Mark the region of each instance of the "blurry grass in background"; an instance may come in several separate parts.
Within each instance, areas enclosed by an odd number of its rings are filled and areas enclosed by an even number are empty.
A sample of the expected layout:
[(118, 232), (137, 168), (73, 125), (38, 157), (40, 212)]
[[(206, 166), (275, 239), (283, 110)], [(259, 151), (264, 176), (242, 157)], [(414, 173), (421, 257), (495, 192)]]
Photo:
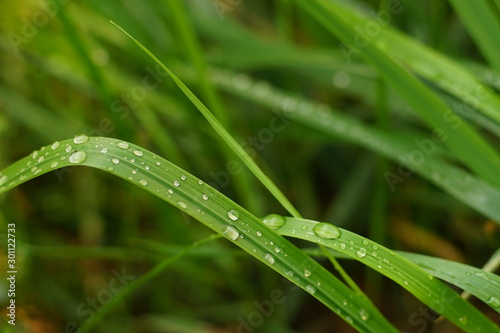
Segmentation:
[[(496, 89), (499, 84), (494, 44), (488, 41), (487, 31), (495, 37), (499, 11), (489, 5), (492, 17), (474, 17), (473, 13), (490, 13), (465, 7), (459, 1), (401, 2), (401, 10), (390, 16), (391, 25), (442, 53), (431, 52), (393, 32), (378, 34), (369, 48), (382, 47), (380, 60), (385, 54), (416, 75), (415, 91), (382, 82), (367, 56), (368, 48), (348, 54), (339, 44), (349, 38), (337, 40), (319, 16), (328, 14), (314, 8), (315, 1), (303, 8), (290, 1), (213, 1), (159, 2), (145, 1), (50, 1), (4, 2), (0, 3), (2, 39), (0, 94), (0, 169), (48, 143), (72, 137), (78, 133), (114, 137), (135, 143), (164, 157), (207, 182), (257, 216), (286, 212), (255, 178), (251, 176), (190, 103), (155, 64), (107, 21), (113, 20), (130, 32), (182, 78), (275, 182), (304, 217), (333, 223), (392, 248), (431, 255), (482, 267), (499, 245), (496, 165), (499, 122)], [(107, 174), (86, 168), (65, 168), (35, 179), (0, 198), (2, 224), (16, 222), (20, 268), (18, 319), (34, 332), (64, 331), (64, 324), (74, 321), (78, 327), (97, 309), (86, 303), (123, 271), (138, 277), (165, 256), (212, 234), (187, 215), (129, 184)], [(223, 240), (203, 245), (207, 255), (193, 255), (175, 263), (161, 276), (133, 293), (99, 324), (97, 330), (143, 332), (235, 332), (258, 309), (255, 304), (269, 299), (275, 289), (286, 290), (286, 303), (276, 299), (275, 311), (254, 331), (263, 332), (346, 332), (352, 329), (306, 293), (290, 289), (277, 274), (239, 252)], [(432, 327), (420, 311), (422, 304), (393, 283), (367, 271), (360, 263), (344, 262), (349, 274), (397, 327), (407, 331)], [(422, 144), (436, 136), (417, 114), (436, 114), (428, 105), (446, 106), (442, 119), (456, 145), (449, 149), (437, 139), (432, 146)], [(392, 1), (345, 2), (374, 21)], [(398, 157), (417, 151), (426, 159), (413, 174)], [(461, 134), (465, 123), (483, 136), (488, 153), (474, 149), (476, 140)], [(295, 104), (316, 102), (314, 112), (290, 116)], [(477, 181), (463, 172), (471, 168), (485, 181), (473, 191), (461, 191)], [(491, 318), (498, 320), (498, 313), (474, 298), (471, 302)], [(361, 26), (363, 21), (346, 11), (343, 18)], [(486, 31), (471, 29), (478, 20), (489, 24)], [(279, 103), (273, 104), (270, 95), (283, 94)], [(460, 154), (460, 141), (473, 147)], [(435, 331), (454, 330), (441, 322)], [(418, 104), (432, 94), (432, 104)]]

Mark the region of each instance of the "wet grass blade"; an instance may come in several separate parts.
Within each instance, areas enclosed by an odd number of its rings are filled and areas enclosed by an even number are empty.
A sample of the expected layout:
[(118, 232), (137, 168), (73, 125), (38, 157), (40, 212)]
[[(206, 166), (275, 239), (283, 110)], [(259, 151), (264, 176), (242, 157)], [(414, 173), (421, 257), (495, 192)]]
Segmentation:
[[(442, 315), (467, 332), (483, 331), (490, 332), (500, 332), (500, 328), (451, 289), (415, 264), (396, 253), (370, 240), (344, 229), (338, 228), (332, 224), (303, 219), (285, 217), (285, 223), (277, 229), (281, 235), (298, 238), (322, 245), (347, 255), (357, 260), (384, 275), (400, 285), (431, 308)], [(495, 303), (495, 307), (500, 306), (497, 301), (490, 301), (491, 304)], [(276, 217), (265, 217), (264, 221), (271, 218), (277, 218)], [(495, 296), (497, 294), (491, 294), (487, 297)]]
[[(453, 118), (450, 119), (450, 112), (444, 103), (422, 83), (405, 69), (385, 51), (386, 47), (375, 42), (370, 42), (362, 50), (358, 50), (359, 55), (374, 67), (385, 80), (434, 130), (444, 133), (446, 137), (445, 143), (459, 161), (474, 171), (482, 178), (492, 184), (500, 187), (500, 178), (496, 175), (500, 167), (500, 158), (496, 151), (475, 131), (466, 122), (461, 122), (459, 126), (455, 125)], [(342, 7), (336, 3), (321, 0), (302, 2), (298, 1), (299, 6), (305, 10), (322, 25), (346, 44), (351, 44), (357, 35), (355, 23), (346, 19), (341, 13)]]
[(315, 297), (359, 331), (368, 332), (398, 332), (395, 328), (387, 321), (366, 297), (351, 290), (333, 275), (291, 243), (264, 225), (261, 220), (202, 181), (166, 160), (138, 146), (124, 141), (108, 138), (79, 135), (73, 139), (54, 143), (39, 150), (9, 166), (0, 173), (0, 194), (5, 192), (31, 179), (60, 168), (71, 166), (90, 166), (113, 174), (147, 191), (180, 209), (235, 244), (260, 261)]

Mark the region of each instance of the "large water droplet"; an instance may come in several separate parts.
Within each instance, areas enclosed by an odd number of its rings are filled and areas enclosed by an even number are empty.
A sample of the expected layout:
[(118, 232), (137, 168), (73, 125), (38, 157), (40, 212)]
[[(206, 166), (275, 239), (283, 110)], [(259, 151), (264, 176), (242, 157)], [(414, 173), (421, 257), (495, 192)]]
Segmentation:
[(490, 296), (492, 297), (489, 297), (486, 303), (491, 306), (491, 307), (496, 308), (500, 307), (500, 299), (494, 296)]
[(263, 223), (269, 227), (270, 228), (275, 230), (280, 228), (284, 225), (286, 221), (284, 217), (280, 215), (276, 214), (271, 214), (269, 215), (268, 215), (262, 219)]
[(119, 142), (115, 145), (118, 146), (118, 147), (123, 149), (127, 149), (129, 148), (129, 144), (126, 142), (123, 141)]
[(359, 249), (356, 253), (357, 256), (361, 258), (365, 257), (367, 252), (365, 248), (359, 248)]
[(61, 144), (57, 141), (55, 142), (51, 145), (51, 147), (53, 150), (57, 149), (60, 145)]
[(187, 208), (187, 204), (186, 203), (182, 201), (178, 201), (177, 204), (180, 208), (185, 209)]
[(239, 237), (239, 232), (234, 226), (230, 225), (228, 225), (224, 231), (223, 234), (230, 239), (234, 241)]
[(73, 142), (76, 144), (81, 144), (85, 143), (89, 141), (89, 137), (88, 136), (84, 134), (81, 134), (74, 137)]
[(270, 254), (266, 254), (264, 258), (265, 260), (271, 264), (271, 265), (275, 263), (275, 261), (274, 257)]
[(87, 156), (85, 152), (83, 151), (77, 151), (75, 152), (69, 156), (69, 162), (73, 164), (83, 163), (86, 160)]
[(229, 218), (230, 219), (234, 221), (238, 220), (239, 216), (239, 213), (233, 209), (232, 209), (226, 213)]
[(117, 158), (113, 158), (111, 161), (112, 163), (116, 165), (120, 163), (120, 160)]
[(335, 226), (331, 224), (322, 222), (317, 224), (313, 227), (313, 231), (318, 237), (326, 239), (337, 239), (341, 236), (341, 232), (340, 229)]
[(139, 157), (142, 157), (144, 155), (142, 151), (141, 150), (137, 150), (137, 149), (133, 151), (133, 154)]

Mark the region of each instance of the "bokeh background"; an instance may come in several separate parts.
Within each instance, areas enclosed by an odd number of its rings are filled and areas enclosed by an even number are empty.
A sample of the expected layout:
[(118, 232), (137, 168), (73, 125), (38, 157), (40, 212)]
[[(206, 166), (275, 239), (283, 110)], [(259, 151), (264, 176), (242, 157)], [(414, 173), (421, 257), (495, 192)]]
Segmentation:
[[(0, 170), (44, 145), (80, 134), (114, 137), (133, 142), (166, 158), (210, 184), (258, 216), (286, 212), (226, 149), (203, 117), (156, 65), (108, 20), (113, 20), (138, 39), (185, 81), (239, 142), (255, 150), (256, 160), (306, 218), (334, 223), (394, 248), (482, 266), (499, 241), (498, 226), (415, 174), (391, 190), (383, 174), (399, 166), (340, 138), (327, 135), (295, 121), (276, 116), (276, 110), (211, 83), (213, 72), (224, 73), (228, 85), (244, 86), (247, 79), (263, 81), (285, 93), (331, 107), (345, 115), (411, 138), (425, 135), (426, 127), (405, 103), (381, 83), (375, 71), (355, 58), (348, 61), (335, 39), (289, 0), (258, 1), (240, 0), (146, 1), (132, 0), (98, 1), (59, 0), (25, 1), (2, 0), (0, 10)], [(150, 194), (105, 172), (74, 166), (36, 178), (0, 197), (0, 224), (16, 223), (18, 246), (18, 326), (4, 332), (75, 332), (82, 323), (93, 318), (119, 287), (140, 276), (159, 261), (211, 233), (206, 227)], [(308, 294), (294, 288), (273, 271), (219, 239), (177, 262), (152, 282), (141, 287), (96, 324), (95, 332), (352, 332), (351, 328)], [(458, 18), (445, 1), (407, 2), (403, 11), (393, 17), (390, 24), (451, 58), (481, 65), (484, 61)], [(407, 332), (433, 331), (431, 327), (411, 319), (412, 314), (426, 308), (400, 287), (355, 262), (344, 261), (345, 268), (393, 323)], [(349, 1), (361, 11), (375, 11), (382, 5), (380, 1)], [(282, 293), (269, 311), (262, 308), (277, 289)], [(455, 331), (442, 322), (435, 331)], [(474, 300), (474, 304), (487, 313), (493, 310)], [(2, 288), (0, 304), (8, 301)], [(304, 248), (311, 244), (294, 242)]]

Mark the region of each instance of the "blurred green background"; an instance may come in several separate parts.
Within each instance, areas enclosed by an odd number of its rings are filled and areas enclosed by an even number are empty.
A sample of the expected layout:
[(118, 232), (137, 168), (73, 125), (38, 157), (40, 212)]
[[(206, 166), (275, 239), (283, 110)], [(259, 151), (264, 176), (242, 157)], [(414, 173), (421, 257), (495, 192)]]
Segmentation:
[[(55, 0), (33, 1), (0, 1), (0, 170), (42, 146), (80, 134), (114, 137), (133, 142), (159, 154), (207, 182), (258, 216), (285, 212), (224, 146), (205, 120), (156, 65), (108, 21), (116, 22), (138, 39), (184, 80), (239, 142), (254, 150), (256, 160), (305, 217), (334, 223), (393, 248), (437, 256), (480, 267), (499, 242), (498, 226), (414, 174), (391, 191), (383, 173), (398, 166), (339, 138), (333, 138), (294, 121), (276, 117), (269, 108), (211, 83), (213, 70), (224, 74), (229, 85), (245, 88), (247, 77), (265, 82), (291, 95), (331, 106), (346, 115), (409, 137), (424, 137), (426, 130), (422, 122), (390, 89), (384, 86), (371, 68), (355, 60), (349, 63), (339, 47), (339, 43), (289, 0), (97, 1)], [(116, 276), (138, 277), (161, 259), (212, 233), (193, 219), (138, 188), (102, 171), (76, 167), (56, 171), (35, 179), (0, 197), (0, 223), (17, 223), (18, 257), (18, 325), (9, 332), (74, 332), (84, 321), (89, 320), (119, 287), (130, 281)], [(158, 278), (136, 291), (96, 325), (95, 332), (349, 332), (353, 329), (303, 291), (295, 289), (273, 272), (222, 240), (212, 242), (169, 268)], [(484, 62), (459, 19), (444, 0), (408, 3), (390, 24), (443, 53), (464, 62)], [(393, 323), (411, 333), (422, 327), (408, 318), (423, 306), (410, 294), (359, 264), (346, 261), (345, 268)], [(375, 11), (386, 2), (376, 1), (350, 2), (363, 11)], [(277, 290), (284, 294), (274, 301), (272, 311), (265, 308)], [(6, 304), (6, 293), (2, 289), (0, 304)], [(487, 313), (493, 310), (472, 301)]]

